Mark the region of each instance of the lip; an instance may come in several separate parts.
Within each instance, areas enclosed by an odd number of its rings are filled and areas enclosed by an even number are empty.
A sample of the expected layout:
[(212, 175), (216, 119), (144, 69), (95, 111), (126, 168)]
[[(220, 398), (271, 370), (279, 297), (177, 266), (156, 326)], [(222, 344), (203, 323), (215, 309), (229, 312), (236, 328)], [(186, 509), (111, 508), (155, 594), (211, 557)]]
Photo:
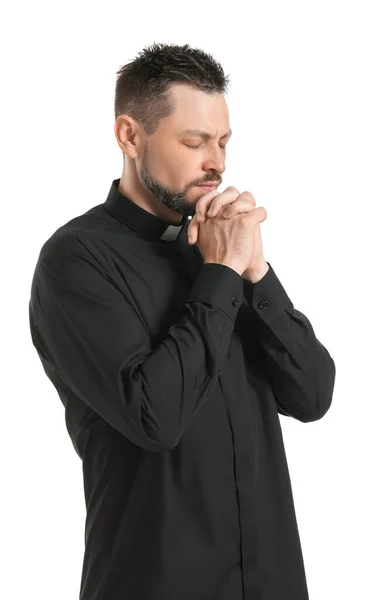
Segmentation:
[(211, 184), (206, 184), (197, 186), (197, 187), (201, 187), (205, 189), (213, 189), (217, 187), (218, 183), (209, 183)]

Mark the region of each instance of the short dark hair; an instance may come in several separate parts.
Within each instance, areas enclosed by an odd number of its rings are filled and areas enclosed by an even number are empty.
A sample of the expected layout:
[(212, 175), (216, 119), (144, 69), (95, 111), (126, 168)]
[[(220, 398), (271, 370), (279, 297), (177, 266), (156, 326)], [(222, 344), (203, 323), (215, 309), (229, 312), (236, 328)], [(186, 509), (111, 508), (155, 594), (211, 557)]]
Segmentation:
[(172, 114), (175, 109), (174, 103), (167, 93), (170, 87), (175, 84), (185, 84), (210, 94), (219, 93), (223, 94), (227, 93), (229, 82), (229, 76), (224, 74), (222, 66), (209, 54), (200, 49), (192, 48), (187, 44), (181, 45), (155, 44), (146, 48), (131, 62), (121, 67), (117, 72), (114, 107), (115, 121), (120, 114), (127, 114), (141, 124), (146, 135), (152, 136), (158, 128), (161, 119)]

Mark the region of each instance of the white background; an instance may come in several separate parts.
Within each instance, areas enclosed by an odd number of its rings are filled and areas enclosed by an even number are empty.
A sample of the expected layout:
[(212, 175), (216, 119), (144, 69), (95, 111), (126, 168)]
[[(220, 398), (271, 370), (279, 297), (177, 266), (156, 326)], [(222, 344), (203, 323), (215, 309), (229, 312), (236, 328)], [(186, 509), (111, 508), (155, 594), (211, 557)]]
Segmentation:
[(115, 138), (113, 105), (116, 71), (152, 42), (188, 44), (212, 53), (232, 79), (227, 98), (233, 135), (228, 145), (226, 169), (219, 192), (231, 185), (253, 194), (259, 206), (267, 208), (268, 218), (261, 226), (265, 257), (272, 265), (296, 308), (309, 317), (317, 337), (333, 356), (337, 370), (332, 406), (323, 419), (305, 424), (281, 415), (281, 419), (311, 600), (371, 599), (370, 566), (370, 414), (370, 231), (371, 121), (370, 64), (371, 48), (369, 3), (360, 1), (196, 2), (179, 3), (150, 2), (14, 2), (1, 10), (1, 102), (2, 322), (1, 543), (2, 557), (1, 596), (7, 600), (34, 597), (40, 600), (78, 599), (83, 556), (85, 510), (81, 462), (67, 434), (62, 403), (45, 373), (29, 336), (28, 305), (32, 275), (41, 246), (57, 227), (106, 199), (112, 180), (122, 176), (122, 155)]

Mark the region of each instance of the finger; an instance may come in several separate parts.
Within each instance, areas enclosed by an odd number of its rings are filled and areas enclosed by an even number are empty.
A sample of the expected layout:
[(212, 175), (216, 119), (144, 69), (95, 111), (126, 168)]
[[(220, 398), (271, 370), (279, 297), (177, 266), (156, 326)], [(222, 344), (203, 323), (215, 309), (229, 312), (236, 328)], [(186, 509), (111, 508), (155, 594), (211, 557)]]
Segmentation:
[[(222, 211), (223, 218), (229, 219), (237, 214), (242, 213), (246, 213), (255, 210), (255, 201), (250, 194), (250, 199), (246, 199), (238, 200), (232, 203), (233, 204), (226, 205)], [(188, 235), (189, 243), (192, 244), (196, 242), (198, 238), (199, 224), (193, 216), (191, 223), (193, 224), (192, 231), (189, 230), (190, 224), (188, 228)]]
[[(211, 191), (203, 195), (197, 203), (196, 206), (196, 214), (192, 218), (188, 227), (188, 236), (190, 243), (194, 243), (197, 239), (198, 235), (199, 223), (204, 220), (203, 214), (207, 211), (203, 208), (209, 205), (210, 201), (221, 193), (216, 190), (211, 190)], [(198, 213), (201, 215), (201, 219), (197, 220)]]
[(228, 204), (236, 199), (240, 195), (238, 190), (233, 186), (229, 186), (221, 193), (217, 192), (215, 195), (215, 189), (202, 197), (197, 204), (197, 212), (201, 215), (198, 221), (201, 222), (206, 218), (206, 212), (210, 207), (211, 203), (217, 198), (222, 197), (224, 198), (223, 203)]
[(255, 203), (248, 199), (241, 199), (243, 200), (238, 199), (233, 203), (228, 206), (224, 209), (222, 214), (223, 218), (230, 218), (239, 213), (249, 212), (255, 209)]
[[(224, 210), (222, 216), (225, 218), (231, 218), (237, 214), (242, 213), (255, 213), (254, 218), (249, 220), (249, 225), (255, 225), (266, 220), (267, 216), (267, 212), (265, 208), (261, 207), (255, 208), (255, 200), (242, 200), (231, 204), (226, 208)], [(188, 235), (189, 243), (192, 244), (196, 242), (198, 238), (199, 224), (194, 220), (194, 226), (190, 234), (188, 227)]]
[[(240, 200), (249, 200), (255, 207), (256, 203), (255, 199), (250, 192), (244, 192), (241, 194), (233, 195), (229, 192), (224, 192), (220, 196), (212, 200), (210, 204), (209, 209), (207, 215), (212, 217), (217, 215), (221, 207), (228, 204), (232, 204)], [(236, 188), (231, 188), (232, 190), (236, 190)]]
[[(213, 200), (218, 197), (222, 195), (221, 193), (216, 190), (212, 190), (206, 194), (201, 197), (196, 206), (196, 215), (192, 218), (188, 228), (188, 235), (189, 243), (194, 243), (197, 241), (199, 228), (199, 224), (205, 220), (206, 218), (205, 214), (207, 209), (210, 205)], [(227, 204), (239, 196), (239, 192), (234, 186), (230, 186), (223, 191), (223, 195), (230, 199), (225, 201)]]
[(196, 215), (194, 215), (191, 220), (188, 227), (188, 238), (190, 243), (194, 243), (197, 239), (198, 236), (199, 224), (196, 219)]
[(242, 216), (244, 216), (245, 217), (247, 221), (249, 226), (254, 226), (261, 222), (265, 221), (267, 218), (267, 212), (265, 208), (263, 207), (259, 207)]
[[(216, 197), (220, 195), (221, 195), (221, 193), (215, 189), (202, 196), (196, 205), (196, 212), (195, 219), (199, 222), (203, 221), (205, 217), (206, 210), (212, 200)], [(197, 218), (199, 214), (201, 218)]]
[[(198, 235), (199, 225), (195, 219), (195, 217), (193, 217), (188, 228), (188, 240), (190, 244), (192, 244), (196, 242), (198, 238)], [(191, 222), (192, 224), (192, 228), (190, 231)]]
[[(203, 196), (196, 205), (196, 215), (192, 218), (188, 228), (188, 235), (189, 243), (192, 244), (196, 242), (198, 238), (199, 224), (205, 220), (205, 213), (208, 207), (212, 205), (216, 205), (216, 209), (210, 216), (215, 216), (219, 211), (221, 207), (226, 206), (230, 204), (234, 204), (237, 198), (242, 200), (247, 199), (255, 208), (256, 202), (252, 194), (246, 191), (241, 194), (238, 191), (234, 186), (230, 186), (220, 193), (216, 190), (213, 190)], [(196, 220), (198, 215), (200, 215), (200, 220)], [(223, 217), (226, 211), (225, 209)]]

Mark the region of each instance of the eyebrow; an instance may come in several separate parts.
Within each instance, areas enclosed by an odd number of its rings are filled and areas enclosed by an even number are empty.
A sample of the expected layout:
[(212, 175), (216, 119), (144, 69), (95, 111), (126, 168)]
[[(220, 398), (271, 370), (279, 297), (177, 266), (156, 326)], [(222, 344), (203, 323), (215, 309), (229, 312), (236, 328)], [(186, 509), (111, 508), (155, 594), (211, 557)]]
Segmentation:
[[(182, 135), (188, 135), (200, 137), (206, 140), (208, 139), (212, 139), (213, 136), (211, 135), (207, 132), (201, 130), (195, 129), (187, 129), (182, 132)], [(221, 135), (221, 139), (223, 139), (232, 135), (232, 130), (230, 129), (229, 131), (222, 136)]]

